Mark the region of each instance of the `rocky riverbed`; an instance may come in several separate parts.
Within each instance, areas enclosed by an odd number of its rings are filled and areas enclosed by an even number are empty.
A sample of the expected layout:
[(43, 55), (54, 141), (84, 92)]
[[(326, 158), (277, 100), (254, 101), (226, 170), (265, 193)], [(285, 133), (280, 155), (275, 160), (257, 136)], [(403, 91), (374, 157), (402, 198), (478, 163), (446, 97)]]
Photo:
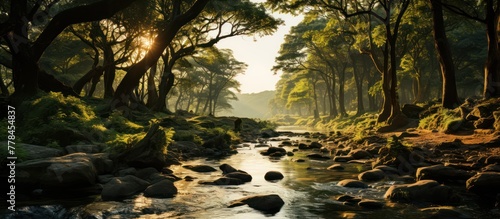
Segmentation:
[[(187, 160), (167, 168), (157, 168), (145, 166), (117, 166), (113, 159), (96, 145), (74, 145), (63, 151), (46, 150), (37, 152), (38, 156), (17, 166), (19, 180), (28, 193), (19, 194), (18, 211), (13, 214), (3, 213), (5, 218), (114, 218), (201, 218), (209, 216), (219, 218), (257, 218), (265, 216), (273, 216), (277, 218), (442, 218), (499, 218), (500, 169), (499, 142), (493, 134), (476, 133), (474, 138), (452, 136), (439, 133), (409, 130), (383, 135), (372, 135), (356, 141), (351, 136), (340, 133), (300, 133), (282, 132), (280, 136), (234, 145), (233, 155), (215, 159), (199, 158)], [(442, 137), (436, 141), (431, 135)], [(35, 149), (43, 150), (35, 146), (25, 146)]]

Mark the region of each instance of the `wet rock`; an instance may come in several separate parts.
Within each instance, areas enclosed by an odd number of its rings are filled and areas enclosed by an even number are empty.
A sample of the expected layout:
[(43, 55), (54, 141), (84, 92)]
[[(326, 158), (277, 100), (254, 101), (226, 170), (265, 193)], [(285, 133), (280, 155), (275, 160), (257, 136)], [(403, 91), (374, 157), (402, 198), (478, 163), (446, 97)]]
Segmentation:
[(348, 155), (346, 156), (335, 156), (333, 159), (333, 161), (338, 162), (347, 162), (355, 159), (352, 156)]
[(349, 195), (341, 195), (337, 197), (334, 199), (341, 202), (348, 201), (354, 199), (354, 197)]
[(144, 192), (144, 196), (146, 197), (159, 198), (170, 198), (176, 195), (177, 193), (177, 189), (171, 180), (163, 180), (161, 181), (156, 183), (152, 185), (147, 187)]
[(265, 129), (267, 130), (262, 130), (260, 135), (263, 139), (264, 138), (279, 137), (279, 133), (276, 132), (276, 131), (269, 129)]
[(358, 206), (369, 209), (379, 209), (384, 207), (385, 203), (373, 200), (367, 199), (362, 199), (359, 203), (358, 201)]
[(308, 154), (307, 157), (311, 159), (318, 160), (330, 160), (331, 158), (327, 156), (325, 156), (321, 154), (314, 153), (312, 154)]
[(498, 155), (492, 155), (488, 157), (487, 157), (485, 161), (485, 164), (500, 164), (500, 156)]
[(367, 159), (372, 157), (372, 155), (368, 152), (366, 150), (360, 149), (355, 149), (351, 151), (350, 151), (348, 155), (352, 156), (355, 159)]
[(159, 172), (155, 168), (151, 167), (147, 168), (146, 168), (138, 170), (137, 171), (135, 174), (138, 178), (148, 181), (149, 177), (154, 174), (158, 174)]
[(288, 141), (283, 141), (282, 140), (281, 145), (286, 146), (292, 146), (292, 142)]
[(368, 185), (361, 181), (350, 179), (345, 179), (337, 183), (338, 186), (353, 188), (368, 188)]
[(265, 175), (265, 177), (264, 175), (265, 180), (269, 181), (276, 180), (280, 180), (284, 178), (283, 174), (281, 172), (275, 171), (268, 171)]
[(189, 176), (185, 176), (184, 179), (186, 181), (192, 181), (197, 178), (195, 177)]
[(474, 174), (463, 170), (459, 170), (452, 167), (440, 165), (436, 165), (425, 167), (421, 167), (417, 169), (416, 173), (416, 177), (417, 181), (431, 179), (431, 180), (435, 180), (442, 183), (443, 182), (452, 182), (456, 180), (466, 180), (473, 176)]
[(96, 170), (97, 174), (102, 174), (111, 173), (114, 169), (114, 163), (110, 158), (108, 153), (96, 153), (88, 155), (90, 158)]
[(331, 170), (344, 170), (345, 168), (340, 164), (334, 164), (330, 166), (326, 169)]
[(137, 172), (137, 169), (133, 167), (128, 167), (130, 168), (123, 169), (118, 171), (118, 176), (121, 177), (129, 175), (133, 175), (135, 176)]
[(206, 165), (183, 165), (184, 168), (189, 169), (196, 172), (212, 172), (217, 171), (216, 169), (210, 166)]
[(488, 195), (500, 193), (500, 173), (496, 172), (485, 172), (477, 174), (466, 181), (466, 189), (471, 192), (473, 192), (479, 194), (490, 194)]
[(383, 171), (385, 172), (383, 173), (390, 174), (394, 174), (399, 175), (400, 173), (401, 172), (397, 169), (396, 168), (385, 165), (379, 165), (381, 166), (377, 166), (373, 169), (379, 169)]
[(114, 178), (104, 185), (101, 195), (102, 199), (106, 201), (109, 200), (122, 200), (144, 191), (150, 184), (150, 183), (137, 177), (130, 175), (127, 176)]
[(216, 180), (211, 182), (206, 182), (202, 181), (198, 182), (201, 184), (218, 185), (240, 185), (244, 183), (241, 179), (226, 177), (222, 177)]
[(321, 143), (317, 142), (311, 142), (309, 146), (308, 147), (308, 148), (313, 149), (318, 149), (323, 147), (323, 145)]
[(498, 164), (491, 164), (483, 168), (482, 169), (483, 172), (500, 172), (500, 165)]
[(288, 156), (294, 156), (294, 153), (290, 151), (289, 151), (285, 154)]
[[(44, 146), (40, 146), (28, 144), (20, 143), (16, 143), (16, 147), (23, 150), (25, 154), (24, 158), (22, 159), (25, 161), (37, 159), (42, 159), (56, 157), (62, 156), (65, 154), (63, 150), (59, 149), (52, 148)], [(1, 145), (7, 145), (7, 142), (2, 142)]]
[(386, 175), (385, 175), (384, 171), (383, 171), (379, 169), (375, 169), (367, 171), (361, 173), (358, 175), (358, 179), (362, 181), (367, 182), (379, 181), (384, 179)]
[(298, 148), (298, 149), (303, 150), (309, 149), (309, 146), (307, 144), (303, 143), (299, 143)]
[(266, 151), (262, 151), (261, 154), (265, 156), (269, 156), (273, 154), (278, 154), (282, 156), (284, 156), (286, 154), (286, 150), (284, 148), (276, 147), (269, 147)]
[(65, 149), (68, 154), (75, 153), (80, 153), (78, 152), (87, 153), (100, 153), (102, 149), (101, 148), (100, 146), (96, 145), (69, 145), (65, 147)]
[(300, 163), (305, 162), (305, 160), (303, 159), (297, 159), (293, 161)]
[(245, 197), (231, 202), (228, 207), (230, 208), (239, 206), (247, 204), (248, 206), (257, 210), (262, 211), (268, 213), (275, 213), (280, 211), (281, 207), (285, 204), (283, 200), (278, 195), (274, 194), (270, 195), (260, 195)]
[(455, 193), (452, 188), (440, 184), (436, 181), (432, 180), (422, 180), (412, 184), (393, 185), (385, 193), (384, 197), (392, 201), (411, 202), (419, 201), (428, 202), (436, 204), (440, 204), (455, 203), (459, 202), (459, 197)]
[(114, 178), (114, 176), (110, 174), (105, 174), (107, 175), (99, 175), (97, 179), (98, 183), (105, 184), (109, 182), (110, 180)]
[(240, 179), (242, 182), (250, 182), (252, 180), (252, 176), (245, 172), (235, 171), (237, 172), (232, 172), (224, 175), (225, 177), (234, 178)]
[(473, 219), (473, 217), (463, 213), (454, 207), (448, 206), (441, 206), (437, 207), (433, 207), (425, 208), (421, 209), (422, 212), (429, 213), (431, 216), (426, 218), (430, 219)]
[(31, 160), (17, 164), (16, 169), (16, 184), (19, 184), (29, 186), (41, 186), (45, 188), (50, 188), (59, 189), (63, 188), (68, 189), (75, 189), (83, 187), (92, 186), (96, 183), (97, 176), (97, 172), (92, 162), (91, 156), (83, 153), (77, 153), (73, 154), (67, 155), (61, 157), (57, 157), (44, 159)]
[(222, 173), (225, 174), (240, 171), (230, 165), (228, 164), (223, 164), (219, 166), (219, 169), (224, 172)]

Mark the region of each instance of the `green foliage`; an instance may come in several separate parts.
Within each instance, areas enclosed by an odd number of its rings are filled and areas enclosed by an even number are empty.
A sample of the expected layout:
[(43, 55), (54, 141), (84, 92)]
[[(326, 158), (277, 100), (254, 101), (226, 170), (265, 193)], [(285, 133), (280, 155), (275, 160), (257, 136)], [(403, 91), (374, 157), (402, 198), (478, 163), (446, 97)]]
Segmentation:
[(457, 110), (452, 110), (440, 107), (437, 112), (430, 115), (420, 120), (419, 124), (419, 128), (421, 129), (436, 130), (444, 132), (448, 132), (456, 129), (463, 121), (460, 114)]
[(100, 121), (96, 116), (92, 108), (78, 98), (68, 96), (66, 97), (59, 93), (52, 92), (41, 96), (34, 100), (30, 101), (25, 101), (18, 109), (18, 114), (21, 117), (18, 130), (24, 130), (17, 133), (24, 143), (28, 143), (40, 145), (64, 146), (75, 141), (101, 141), (103, 137), (100, 133), (100, 128), (98, 124)]
[(114, 111), (107, 119), (105, 123), (106, 128), (111, 129), (113, 129), (118, 132), (127, 133), (136, 133), (144, 130), (144, 127), (136, 123), (132, 122), (126, 118), (122, 116), (122, 114), (118, 111)]
[(175, 141), (190, 141), (195, 143), (198, 145), (202, 145), (203, 143), (203, 139), (192, 130), (176, 130), (175, 133), (172, 138)]

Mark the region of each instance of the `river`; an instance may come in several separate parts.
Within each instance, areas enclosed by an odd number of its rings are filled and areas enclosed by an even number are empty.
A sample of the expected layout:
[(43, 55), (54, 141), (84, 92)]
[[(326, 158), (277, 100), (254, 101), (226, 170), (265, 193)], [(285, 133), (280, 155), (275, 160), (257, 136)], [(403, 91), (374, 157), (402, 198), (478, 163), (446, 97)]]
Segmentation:
[[(249, 173), (253, 178), (251, 182), (235, 186), (219, 186), (198, 184), (198, 180), (214, 180), (223, 175), (221, 171), (209, 173), (200, 173), (194, 172), (181, 166), (170, 166), (176, 176), (183, 178), (187, 176), (195, 177), (195, 181), (176, 180), (175, 185), (178, 189), (178, 193), (174, 198), (164, 199), (147, 198), (141, 195), (122, 202), (96, 202), (71, 208), (65, 208), (61, 214), (66, 218), (89, 218), (81, 216), (82, 208), (92, 209), (92, 218), (240, 218), (342, 218), (371, 218), (375, 219), (400, 218), (410, 219), (415, 218), (422, 218), (422, 213), (414, 205), (399, 204), (386, 202), (382, 196), (390, 185), (403, 182), (389, 181), (383, 181), (369, 184), (371, 188), (363, 189), (341, 187), (336, 184), (342, 179), (357, 179), (357, 175), (361, 172), (369, 169), (369, 165), (359, 164), (342, 164), (345, 168), (344, 172), (325, 169), (334, 163), (332, 160), (320, 161), (307, 159), (306, 155), (312, 151), (297, 151), (294, 156), (287, 156), (280, 158), (273, 158), (262, 155), (258, 152), (266, 147), (243, 147), (237, 149), (238, 153), (227, 158), (219, 160), (198, 159), (185, 162), (183, 165), (191, 165), (200, 164), (209, 165), (217, 169), (220, 165), (225, 163)], [(277, 214), (267, 215), (245, 205), (233, 208), (226, 207), (232, 201), (248, 195), (278, 194), (286, 203)], [(385, 202), (385, 207), (376, 210), (366, 209), (356, 206), (348, 206), (334, 199), (343, 194)], [(282, 172), (285, 178), (276, 182), (269, 182), (264, 179), (265, 173), (272, 170)], [(270, 145), (277, 146), (280, 141), (270, 141)], [(299, 140), (301, 137), (291, 137), (291, 140)], [(285, 147), (287, 151), (292, 151), (293, 147)], [(295, 162), (300, 158), (306, 162)]]

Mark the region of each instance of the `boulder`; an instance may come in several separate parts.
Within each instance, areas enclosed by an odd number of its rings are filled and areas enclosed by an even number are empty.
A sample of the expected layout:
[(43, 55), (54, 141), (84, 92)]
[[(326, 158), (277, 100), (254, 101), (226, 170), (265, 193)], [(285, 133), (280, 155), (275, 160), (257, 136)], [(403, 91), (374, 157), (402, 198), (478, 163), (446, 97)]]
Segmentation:
[(473, 123), (474, 127), (477, 129), (492, 129), (495, 122), (495, 118), (494, 120), (493, 116), (491, 116), (484, 118), (480, 118)]
[(107, 153), (96, 153), (92, 154), (87, 155), (90, 157), (93, 164), (96, 170), (97, 174), (102, 175), (100, 174), (104, 174), (111, 173), (114, 169), (114, 162), (109, 158), (109, 154)]
[(135, 176), (141, 179), (151, 182), (148, 178), (154, 174), (158, 174), (159, 172), (155, 168), (149, 167), (147, 168), (141, 169), (136, 171)]
[(355, 159), (368, 159), (372, 157), (372, 155), (368, 152), (366, 150), (360, 149), (355, 149), (351, 151), (350, 151), (348, 155), (352, 156)]
[(379, 201), (367, 199), (362, 199), (359, 203), (358, 201), (358, 206), (369, 209), (379, 209), (384, 207), (385, 203)]
[(199, 181), (199, 184), (214, 185), (239, 185), (245, 183), (241, 180), (236, 178), (224, 177), (222, 177), (214, 181)]
[(467, 180), (475, 174), (463, 170), (459, 170), (449, 166), (444, 166), (440, 164), (436, 165), (418, 168), (416, 172), (416, 177), (417, 181), (422, 180), (435, 180), (441, 183), (446, 182), (452, 182), (458, 180)]
[(419, 114), (425, 109), (417, 105), (413, 104), (404, 104), (401, 110), (403, 114), (409, 118), (415, 119), (419, 119)]
[(367, 182), (379, 181), (384, 179), (386, 175), (385, 175), (384, 171), (383, 171), (379, 169), (375, 169), (367, 171), (361, 173), (358, 175), (358, 179), (362, 181)]
[(377, 166), (373, 169), (379, 169), (383, 171), (384, 171), (384, 173), (388, 174), (392, 174), (399, 175), (400, 173), (401, 172), (397, 169), (396, 168), (385, 165), (379, 165), (381, 166)]
[[(65, 154), (63, 150), (59, 149), (52, 148), (44, 146), (40, 146), (28, 144), (20, 143), (16, 143), (16, 148), (20, 149), (24, 151), (25, 155), (23, 159), (25, 161), (37, 159), (41, 159), (55, 157), (62, 156)], [(2, 142), (2, 145), (7, 145), (7, 142)]]
[(337, 183), (338, 186), (353, 188), (368, 188), (368, 185), (361, 181), (350, 179), (345, 179)]
[(316, 149), (314, 148), (318, 149), (323, 147), (324, 146), (320, 143), (318, 142), (311, 142), (309, 146), (308, 147), (312, 149)]
[(155, 169), (160, 170), (167, 165), (166, 157), (164, 151), (167, 145), (167, 138), (164, 129), (160, 127), (158, 123), (154, 123), (148, 131), (145, 137), (136, 144), (129, 149), (117, 155), (116, 158), (118, 161), (126, 164), (131, 167), (141, 168), (152, 167), (157, 168)]
[(492, 155), (488, 157), (487, 157), (485, 161), (485, 164), (500, 164), (500, 156), (498, 155)]
[(282, 156), (286, 155), (286, 150), (284, 148), (278, 147), (269, 147), (266, 151), (262, 151), (261, 153), (262, 155), (269, 156), (273, 154), (279, 154), (281, 155), (282, 153)]
[(65, 147), (65, 149), (68, 154), (75, 153), (81, 153), (79, 152), (86, 153), (100, 153), (102, 150), (100, 146), (96, 145), (69, 145)]
[(216, 169), (210, 166), (206, 165), (183, 165), (184, 168), (189, 169), (196, 172), (212, 172), (217, 171)]
[(231, 202), (228, 207), (230, 208), (239, 206), (247, 204), (248, 206), (257, 210), (262, 211), (266, 213), (274, 213), (279, 212), (281, 208), (284, 204), (284, 202), (279, 195), (273, 194), (269, 195), (260, 195), (245, 197)]
[(219, 168), (222, 172), (223, 170), (223, 174), (227, 174), (232, 172), (236, 172), (240, 170), (237, 170), (237, 169), (233, 167), (228, 164), (223, 164), (219, 166)]
[(352, 156), (348, 155), (346, 156), (335, 156), (333, 159), (333, 161), (338, 162), (347, 162), (355, 159)]
[(426, 218), (430, 219), (471, 219), (475, 218), (463, 213), (459, 210), (454, 207), (450, 206), (440, 206), (438, 207), (434, 207), (424, 208), (420, 210), (423, 212), (431, 214), (430, 215), (430, 216)]
[(491, 164), (483, 168), (482, 169), (483, 172), (500, 172), (500, 165), (498, 164)]
[(345, 168), (340, 164), (334, 164), (330, 166), (326, 169), (329, 170), (344, 170)]
[(121, 177), (129, 175), (136, 175), (137, 171), (137, 169), (133, 167), (128, 167), (130, 168), (126, 168), (124, 169), (118, 170), (117, 174), (120, 178)]
[(473, 192), (479, 194), (486, 194), (488, 195), (500, 193), (500, 173), (496, 172), (485, 172), (477, 174), (466, 181), (466, 189), (471, 192)]
[(224, 177), (240, 179), (243, 182), (250, 182), (252, 180), (252, 176), (245, 172), (235, 171), (237, 172), (232, 172), (224, 175)]
[(321, 155), (323, 154), (314, 153), (312, 154), (308, 154), (307, 157), (314, 160), (330, 160), (331, 158), (327, 156)]
[(93, 186), (96, 182), (97, 176), (97, 172), (92, 161), (91, 156), (83, 153), (77, 153), (73, 154), (67, 155), (61, 157), (57, 157), (44, 159), (31, 160), (17, 164), (16, 169), (16, 183), (19, 184), (29, 186), (40, 186), (45, 188), (62, 189), (60, 188), (71, 189), (76, 189), (82, 187), (86, 187)]
[(167, 180), (166, 179), (149, 186), (145, 189), (144, 194), (145, 197), (160, 198), (170, 198), (177, 194), (177, 189), (171, 180)]
[(101, 195), (102, 199), (106, 201), (111, 200), (122, 200), (144, 191), (150, 184), (150, 183), (137, 177), (130, 175), (122, 177), (118, 177), (111, 179), (108, 183), (104, 185)]
[(283, 174), (281, 172), (275, 171), (268, 171), (265, 175), (265, 177), (264, 175), (265, 180), (269, 181), (276, 180), (280, 180), (284, 178)]
[(262, 130), (260, 135), (263, 139), (264, 138), (279, 137), (279, 133), (278, 133), (275, 131), (271, 129), (265, 129), (267, 130)]
[(459, 197), (455, 193), (451, 187), (445, 186), (440, 184), (436, 181), (432, 180), (422, 180), (412, 184), (408, 184), (394, 185), (389, 188), (385, 193), (384, 197), (392, 201), (411, 202), (428, 202), (436, 204), (440, 204), (455, 203), (459, 202)]

